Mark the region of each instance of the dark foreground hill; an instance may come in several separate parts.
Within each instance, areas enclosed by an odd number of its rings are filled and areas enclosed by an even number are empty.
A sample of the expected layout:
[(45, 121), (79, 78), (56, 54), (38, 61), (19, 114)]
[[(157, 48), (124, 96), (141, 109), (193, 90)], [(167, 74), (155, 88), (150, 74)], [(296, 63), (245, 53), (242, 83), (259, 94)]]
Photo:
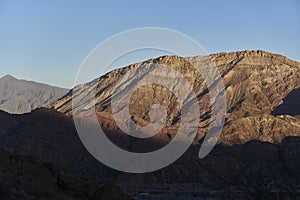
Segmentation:
[[(99, 183), (113, 182), (129, 192), (137, 192), (144, 191), (148, 189), (162, 191), (167, 194), (172, 194), (182, 190), (193, 191), (194, 195), (205, 196), (209, 195), (211, 191), (218, 191), (217, 195), (223, 195), (224, 191), (232, 191), (232, 195), (245, 195), (251, 199), (253, 196), (252, 192), (257, 190), (263, 194), (266, 192), (273, 195), (293, 196), (299, 194), (300, 178), (298, 171), (300, 166), (300, 142), (299, 137), (287, 137), (283, 139), (281, 143), (273, 144), (267, 142), (255, 141), (251, 141), (243, 144), (233, 145), (232, 147), (222, 144), (217, 145), (214, 149), (208, 156), (201, 160), (197, 157), (199, 148), (199, 145), (194, 145), (177, 161), (173, 164), (161, 170), (152, 173), (142, 174), (130, 174), (117, 172), (106, 167), (92, 157), (84, 148), (80, 141), (71, 118), (65, 116), (58, 112), (46, 109), (38, 109), (29, 114), (21, 115), (12, 115), (1, 112), (0, 115), (1, 122), (0, 146), (8, 149), (14, 154), (19, 154), (27, 156), (32, 156), (43, 162), (54, 163), (62, 172), (76, 176), (95, 177)], [(116, 140), (121, 139), (113, 136), (115, 133), (107, 133)], [(122, 141), (127, 140), (123, 136)], [(4, 166), (4, 172), (7, 170)]]
[(22, 156), (14, 155), (4, 150), (0, 149), (0, 200), (25, 200), (42, 199), (55, 200), (59, 199), (66, 200), (108, 200), (106, 199), (115, 200), (132, 200), (134, 199), (125, 194), (117, 187), (111, 184), (107, 184), (100, 187), (97, 185), (95, 180), (72, 175), (68, 175), (60, 172), (53, 164), (40, 162), (29, 156)]

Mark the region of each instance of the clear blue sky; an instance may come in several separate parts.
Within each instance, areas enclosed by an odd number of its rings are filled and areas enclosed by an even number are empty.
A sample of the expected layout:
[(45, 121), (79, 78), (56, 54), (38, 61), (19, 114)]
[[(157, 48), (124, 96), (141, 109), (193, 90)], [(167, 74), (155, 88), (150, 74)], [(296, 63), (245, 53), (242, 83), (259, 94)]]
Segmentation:
[(79, 1), (53, 0), (49, 1), (13, 0), (0, 0), (0, 76), (8, 74), (24, 79), (37, 81), (70, 88), (73, 85), (76, 73), (85, 56), (99, 43), (111, 36), (125, 30), (140, 27), (161, 27), (173, 29), (184, 33), (190, 36), (200, 43), (209, 53), (226, 52), (249, 49), (259, 49), (282, 54), (292, 59), (300, 61), (300, 1), (295, 0), (267, 1), (259, 0), (243, 1), (239, 0), (235, 1), (226, 0), (222, 1), (195, 1), (177, 1), (173, 0), (167, 1), (157, 0), (145, 1), (139, 0), (117, 1)]

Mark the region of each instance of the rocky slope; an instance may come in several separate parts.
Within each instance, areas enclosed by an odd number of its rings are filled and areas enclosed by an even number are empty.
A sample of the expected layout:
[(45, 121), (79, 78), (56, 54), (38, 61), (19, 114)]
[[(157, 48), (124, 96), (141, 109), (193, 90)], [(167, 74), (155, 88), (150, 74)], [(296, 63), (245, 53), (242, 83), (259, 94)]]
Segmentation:
[(69, 91), (66, 89), (51, 86), (44, 84), (28, 81), (23, 80), (19, 80), (9, 75), (0, 78), (0, 109), (10, 113), (14, 113), (18, 114), (30, 112), (32, 110), (38, 107), (46, 106), (61, 97)]
[(7, 200), (23, 200), (44, 199), (55, 200), (59, 199), (68, 200), (105, 200), (109, 199), (114, 200), (132, 200), (134, 199), (125, 194), (117, 187), (111, 184), (107, 184), (101, 187), (98, 187), (95, 180), (76, 176), (68, 175), (59, 172), (59, 170), (52, 164), (40, 162), (33, 158), (28, 156), (20, 156), (14, 155), (4, 150), (0, 149), (0, 199)]
[[(288, 137), (283, 140), (281, 144), (273, 144), (257, 141), (251, 141), (241, 145), (236, 145), (232, 147), (221, 145), (217, 145), (209, 155), (203, 159), (197, 160), (189, 155), (197, 155), (199, 148), (192, 148), (181, 158), (173, 164), (163, 169), (153, 173), (147, 174), (127, 175), (126, 182), (122, 182), (125, 187), (136, 189), (137, 185), (141, 188), (162, 189), (165, 193), (179, 195), (180, 191), (186, 194), (191, 194), (195, 197), (218, 199), (298, 199), (300, 195), (298, 191), (300, 180), (297, 170), (300, 164), (300, 142), (299, 137)], [(183, 191), (191, 191), (185, 193)]]
[(61, 113), (48, 110), (44, 108), (40, 108), (30, 113), (19, 115), (12, 115), (0, 111), (0, 117), (1, 121), (0, 128), (0, 146), (11, 151), (13, 154), (22, 155), (28, 155), (36, 158), (44, 162), (49, 162), (55, 164), (62, 171), (66, 173), (82, 175), (83, 176), (98, 175), (101, 179), (101, 183), (105, 183), (109, 172), (109, 176), (113, 176), (113, 171), (101, 171), (102, 167), (84, 148), (78, 136), (72, 120), (70, 117), (66, 117)]
[[(127, 191), (136, 194), (145, 191), (157, 190), (156, 194), (163, 193), (170, 196), (175, 195), (181, 190), (198, 197), (212, 195), (212, 191), (218, 191), (214, 194), (222, 195), (220, 199), (240, 198), (245, 199), (256, 199), (257, 192), (270, 197), (281, 197), (285, 199), (299, 195), (297, 191), (300, 187), (300, 179), (298, 171), (300, 164), (300, 142), (299, 137), (287, 137), (278, 144), (274, 144), (258, 141), (251, 141), (241, 145), (228, 146), (223, 144), (217, 145), (211, 153), (203, 159), (198, 159), (199, 145), (192, 146), (181, 158), (171, 165), (159, 171), (143, 174), (134, 174), (122, 173), (109, 169), (96, 160), (86, 151), (81, 143), (71, 118), (65, 116), (61, 113), (43, 108), (36, 110), (29, 114), (19, 115), (12, 115), (0, 112), (1, 124), (0, 146), (5, 148), (14, 154), (18, 154), (23, 156), (17, 156), (9, 155), (5, 150), (0, 157), (0, 170), (1, 180), (10, 179), (17, 188), (23, 188), (11, 191), (19, 195), (50, 195), (48, 191), (53, 195), (63, 195), (67, 199), (71, 195), (88, 194), (88, 191), (77, 190), (82, 185), (87, 184), (86, 180), (71, 177), (76, 176), (93, 177), (100, 183), (112, 182), (120, 186)], [(57, 185), (57, 176), (53, 176), (50, 172), (57, 169), (60, 174), (69, 174), (73, 176), (59, 176), (66, 182), (67, 188), (76, 188), (65, 190), (64, 185)], [(41, 188), (36, 189), (42, 193), (38, 194), (31, 191), (32, 186), (30, 181), (40, 181)], [(132, 143), (127, 137), (114, 138), (114, 133), (107, 132), (108, 135), (117, 141), (120, 140)], [(44, 163), (53, 163), (55, 167), (51, 170)], [(142, 147), (138, 143), (130, 147), (134, 149)], [(36, 175), (38, 180), (32, 179), (32, 174)], [(25, 182), (18, 182), (18, 180), (25, 180)], [(27, 193), (21, 192), (23, 189)], [(35, 161), (37, 159), (43, 162)], [(129, 147), (122, 143), (125, 147)], [(88, 186), (85, 190), (89, 190)]]
[[(241, 51), (243, 52), (225, 53), (221, 53), (208, 56), (216, 65), (223, 79), (225, 87), (227, 102), (226, 127), (223, 132), (223, 137), (218, 141), (231, 145), (238, 143), (243, 143), (253, 139), (271, 142), (280, 142), (285, 136), (300, 136), (299, 125), (296, 119), (292, 119), (300, 112), (297, 101), (300, 97), (299, 91), (300, 85), (300, 63), (290, 60), (283, 56), (262, 51)], [(141, 63), (134, 64), (124, 68), (114, 70), (96, 80), (89, 83), (83, 84), (75, 88), (62, 98), (54, 103), (51, 107), (67, 115), (72, 115), (72, 92), (75, 92), (75, 102), (79, 102), (77, 106), (87, 110), (95, 108), (90, 99), (86, 99), (89, 92), (91, 92), (91, 88), (96, 88), (96, 109), (100, 123), (105, 127), (117, 131), (119, 130), (111, 113), (111, 96), (114, 89), (121, 77), (126, 75), (131, 69), (137, 69), (134, 75), (141, 80), (154, 69), (154, 66), (159, 64), (166, 65), (182, 74), (189, 82), (192, 85), (199, 102), (200, 114), (198, 135), (195, 142), (201, 141), (202, 138), (207, 131), (211, 112), (211, 105), (210, 98), (207, 87), (200, 74), (194, 67), (201, 66), (208, 68), (210, 63), (207, 61), (207, 57), (192, 57), (184, 59), (174, 56), (166, 56), (155, 59), (151, 59)], [(180, 107), (173, 93), (169, 90), (157, 84), (148, 84), (135, 91), (130, 99), (130, 113), (135, 122), (145, 126), (149, 121), (149, 109), (153, 104), (162, 103), (167, 112), (166, 128), (155, 137), (161, 140), (167, 141), (176, 134), (176, 127), (178, 127), (180, 122)], [(125, 89), (132, 88), (136, 83), (130, 75), (120, 86)], [(282, 112), (279, 109), (287, 105), (290, 111)], [(163, 74), (158, 74), (156, 78), (160, 80), (164, 78)], [(177, 77), (173, 77), (173, 82), (178, 85)], [(115, 95), (121, 97), (125, 95), (121, 92)], [(289, 96), (293, 94), (294, 101), (290, 101)], [(288, 117), (278, 115), (292, 115)]]
[(270, 115), (264, 114), (262, 115), (258, 115), (246, 117), (232, 121), (225, 125), (223, 132), (224, 133), (220, 136), (220, 140), (224, 143), (228, 145), (241, 144), (252, 140), (256, 140), (273, 143), (281, 143), (282, 139), (289, 136), (300, 136), (300, 122), (297, 118), (287, 115), (274, 116)]

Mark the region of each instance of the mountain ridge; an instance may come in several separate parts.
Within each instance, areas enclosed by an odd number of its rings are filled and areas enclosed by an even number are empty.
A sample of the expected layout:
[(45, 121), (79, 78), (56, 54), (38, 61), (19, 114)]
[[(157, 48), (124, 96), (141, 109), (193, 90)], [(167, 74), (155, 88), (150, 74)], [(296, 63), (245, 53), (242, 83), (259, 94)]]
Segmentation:
[[(122, 68), (111, 71), (97, 79), (74, 88), (65, 96), (52, 104), (50, 108), (57, 110), (67, 115), (72, 115), (72, 94), (74, 94), (79, 107), (87, 109), (93, 109), (94, 105), (90, 104), (91, 100), (85, 98), (92, 88), (96, 88), (96, 110), (100, 124), (105, 126), (109, 125), (110, 129), (118, 132), (118, 127), (114, 121), (112, 114), (110, 102), (112, 93), (117, 83), (122, 75), (126, 75), (131, 69), (137, 69), (134, 75), (142, 80), (145, 74), (152, 70), (154, 64), (159, 64), (166, 65), (176, 70), (183, 75), (192, 85), (198, 99), (200, 111), (199, 127), (196, 141), (201, 141), (207, 130), (209, 125), (211, 110), (209, 93), (206, 85), (201, 75), (193, 66), (206, 66), (209, 70), (209, 58), (215, 64), (219, 71), (225, 86), (225, 93), (227, 100), (226, 126), (230, 126), (235, 120), (242, 120), (244, 126), (246, 126), (244, 118), (252, 117), (260, 124), (261, 117), (265, 120), (269, 120), (280, 123), (287, 123), (278, 116), (272, 117), (272, 111), (282, 104), (288, 94), (300, 88), (300, 63), (289, 59), (287, 57), (259, 50), (255, 51), (243, 51), (228, 53), (219, 53), (206, 56), (200, 56), (184, 58), (176, 56), (164, 56), (151, 59)], [(178, 106), (176, 102), (176, 97), (169, 91), (157, 85), (147, 85), (136, 90), (131, 97), (130, 108), (130, 113), (136, 122), (144, 124), (149, 122), (149, 117), (148, 112), (151, 105), (164, 102), (163, 105), (167, 110), (168, 115), (166, 124), (167, 128), (156, 137), (167, 142), (169, 137), (173, 138), (176, 133), (172, 129), (179, 126), (180, 118)], [(220, 139), (228, 144), (232, 144), (239, 140), (243, 143), (249, 141), (247, 133), (236, 134), (236, 136), (242, 138), (232, 138), (233, 133), (222, 133), (227, 136)], [(277, 139), (273, 138), (263, 137), (258, 134), (250, 139), (264, 139), (261, 141), (278, 142), (284, 138), (287, 133), (280, 132), (275, 134)], [(129, 76), (121, 87), (126, 88), (133, 87), (135, 84)], [(300, 134), (300, 132), (289, 132), (288, 135), (295, 136)], [(272, 130), (272, 122), (264, 128)], [(291, 130), (294, 130), (294, 125), (290, 124)], [(232, 127), (224, 130), (234, 130)], [(86, 92), (81, 89), (86, 87)], [(227, 139), (231, 138), (232, 142)]]
[(46, 106), (54, 101), (58, 99), (62, 96), (67, 93), (68, 89), (61, 88), (42, 83), (40, 83), (33, 81), (29, 81), (21, 79), (18, 79), (8, 74), (0, 78), (0, 109), (6, 111), (10, 113), (20, 114), (32, 111), (34, 109), (39, 107)]

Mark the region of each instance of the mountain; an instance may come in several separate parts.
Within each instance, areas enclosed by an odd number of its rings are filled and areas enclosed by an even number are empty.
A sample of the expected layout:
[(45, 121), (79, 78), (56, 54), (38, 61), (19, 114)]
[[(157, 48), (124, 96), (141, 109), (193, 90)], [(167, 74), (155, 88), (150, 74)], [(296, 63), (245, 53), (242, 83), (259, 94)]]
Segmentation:
[[(136, 80), (143, 81), (157, 65), (166, 65), (182, 74), (192, 85), (199, 102), (200, 120), (196, 143), (200, 142), (207, 131), (211, 113), (211, 105), (209, 93), (206, 84), (200, 74), (193, 66), (203, 66), (209, 70), (208, 58), (212, 60), (218, 69), (225, 85), (225, 93), (227, 101), (227, 109), (225, 127), (219, 141), (229, 145), (240, 144), (253, 140), (267, 141), (273, 143), (279, 143), (285, 136), (300, 136), (299, 122), (296, 117), (300, 112), (300, 108), (297, 101), (300, 97), (300, 63), (291, 60), (283, 56), (258, 50), (259, 51), (245, 51), (229, 53), (221, 53), (205, 56), (190, 57), (185, 59), (175, 56), (165, 56), (149, 60), (112, 71), (91, 82), (77, 86), (62, 98), (53, 103), (50, 107), (68, 115), (72, 115), (72, 96), (74, 92), (76, 107), (81, 107), (82, 115), (89, 112), (83, 111), (94, 109), (94, 104), (91, 104), (92, 99), (86, 99), (92, 88), (96, 90), (95, 94), (96, 110), (100, 122), (104, 127), (116, 131), (120, 131), (112, 115), (111, 104), (112, 93), (118, 82), (122, 77), (126, 78), (119, 87), (125, 89), (114, 95), (121, 99), (129, 89), (136, 85)], [(130, 98), (130, 113), (135, 122), (146, 125), (149, 121), (149, 109), (151, 105), (163, 102), (167, 113), (166, 128), (155, 136), (158, 140), (170, 141), (174, 136), (180, 123), (180, 107), (173, 93), (158, 84), (148, 84), (138, 89)], [(179, 85), (178, 78), (174, 76), (173, 81), (174, 85)], [(132, 69), (136, 69), (133, 80), (133, 75), (127, 75)], [(283, 112), (282, 106), (288, 107), (290, 111)], [(161, 77), (157, 74), (157, 79), (164, 79), (162, 72)], [(292, 94), (293, 101), (289, 100)]]
[(44, 84), (33, 82), (31, 81), (19, 80), (9, 75), (0, 78), (0, 109), (10, 113), (20, 114), (29, 112), (34, 109), (39, 107), (46, 106), (61, 97), (69, 91), (66, 89), (51, 86)]
[[(40, 108), (28, 113), (20, 115), (14, 115), (4, 112), (0, 112), (0, 147), (7, 149), (13, 154), (33, 157), (44, 162), (50, 162), (57, 166), (61, 172), (78, 176), (95, 177), (98, 183), (112, 182), (131, 193), (151, 193), (157, 199), (173, 196), (213, 197), (211, 199), (258, 199), (262, 197), (266, 199), (295, 199), (299, 198), (300, 180), (298, 170), (300, 166), (300, 125), (298, 105), (295, 99), (299, 98), (299, 91), (300, 86), (299, 77), (300, 64), (285, 57), (262, 51), (245, 51), (241, 52), (213, 54), (209, 56), (219, 69), (225, 85), (227, 100), (227, 109), (225, 125), (217, 145), (205, 158), (199, 160), (198, 155), (203, 136), (207, 130), (211, 113), (210, 100), (208, 90), (199, 73), (193, 68), (190, 63), (203, 64), (207, 57), (191, 57), (186, 60), (175, 56), (166, 56), (131, 65), (127, 67), (110, 72), (96, 80), (74, 88), (67, 94), (55, 102), (49, 108)], [(96, 108), (97, 115), (98, 119), (108, 138), (121, 148), (135, 152), (149, 152), (166, 145), (174, 136), (180, 121), (179, 110), (176, 99), (172, 93), (155, 84), (143, 86), (133, 94), (130, 100), (130, 113), (134, 121), (139, 124), (144, 125), (149, 122), (149, 106), (162, 102), (167, 111), (167, 117), (166, 128), (153, 137), (145, 139), (138, 139), (125, 134), (118, 128), (112, 113), (110, 102), (112, 93), (121, 76), (128, 74), (130, 69), (138, 69), (135, 75), (142, 80), (155, 63), (166, 64), (177, 71), (184, 75), (193, 87), (199, 101), (200, 113), (198, 134), (193, 144), (184, 155), (173, 164), (158, 171), (142, 174), (121, 173), (105, 166), (95, 159), (83, 146), (76, 130), (72, 116), (72, 92), (76, 93), (74, 101), (83, 100), (81, 104), (75, 104), (87, 110)], [(96, 107), (91, 104), (91, 99), (86, 99), (92, 87), (96, 89)], [(121, 87), (129, 88), (136, 84), (129, 76)], [(86, 93), (78, 93), (80, 88), (86, 88)], [(82, 112), (81, 114), (87, 120), (91, 119)], [(122, 96), (127, 90), (116, 94)], [(147, 68), (140, 68), (143, 64)], [(177, 83), (176, 76), (173, 81)]]

